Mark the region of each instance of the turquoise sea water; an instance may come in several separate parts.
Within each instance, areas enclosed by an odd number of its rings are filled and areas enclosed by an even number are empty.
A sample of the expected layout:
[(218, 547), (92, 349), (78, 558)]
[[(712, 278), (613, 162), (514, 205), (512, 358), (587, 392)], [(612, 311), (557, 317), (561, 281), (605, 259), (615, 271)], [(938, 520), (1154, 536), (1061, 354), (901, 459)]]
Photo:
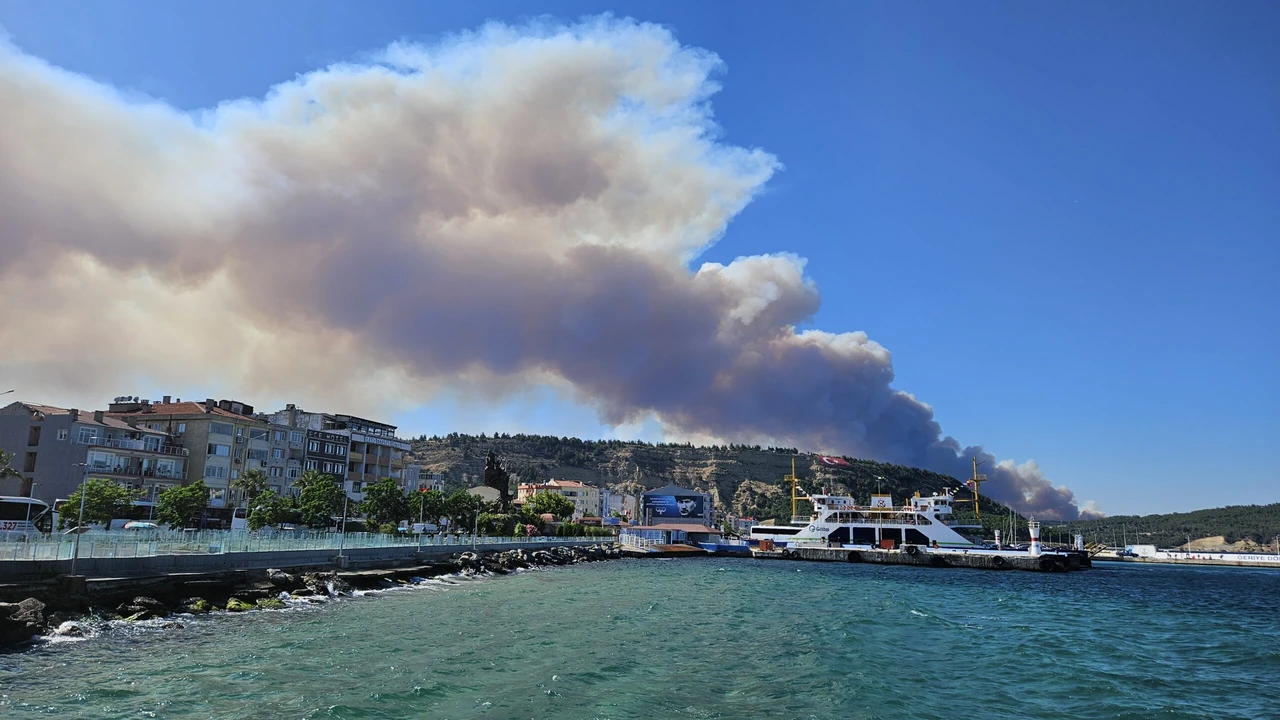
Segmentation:
[(0, 657), (0, 718), (1280, 718), (1280, 572), (1248, 569), (1105, 565), (1091, 571), (1063, 575), (724, 559), (600, 563), (386, 593), (293, 610), (183, 619), (184, 628), (133, 627), (108, 630), (89, 640), (45, 645)]

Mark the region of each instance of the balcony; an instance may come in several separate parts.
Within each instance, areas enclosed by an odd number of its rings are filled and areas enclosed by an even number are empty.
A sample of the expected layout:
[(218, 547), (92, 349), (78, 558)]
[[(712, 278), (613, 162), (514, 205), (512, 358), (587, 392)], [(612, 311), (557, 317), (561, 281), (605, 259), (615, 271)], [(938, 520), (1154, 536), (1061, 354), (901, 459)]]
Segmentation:
[(365, 458), (365, 453), (353, 450), (348, 453), (348, 460), (354, 462), (363, 463)]
[(182, 481), (185, 477), (185, 468), (171, 471), (159, 470), (155, 468), (144, 468), (139, 465), (90, 465), (87, 469), (88, 476), (106, 476), (130, 478), (150, 478)]
[(184, 457), (189, 454), (186, 448), (165, 445), (148, 447), (146, 441), (130, 439), (114, 439), (94, 437), (78, 439), (78, 443), (98, 447), (106, 447), (116, 449), (130, 450)]

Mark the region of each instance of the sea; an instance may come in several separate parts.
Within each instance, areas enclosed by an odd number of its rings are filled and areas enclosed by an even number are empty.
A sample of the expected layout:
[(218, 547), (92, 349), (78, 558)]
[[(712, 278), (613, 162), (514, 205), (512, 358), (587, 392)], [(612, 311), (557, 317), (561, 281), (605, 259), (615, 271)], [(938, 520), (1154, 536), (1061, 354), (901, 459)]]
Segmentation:
[(1056, 574), (708, 558), (668, 560), (626, 560), (529, 571), (506, 576), (439, 581), (283, 610), (107, 624), (86, 639), (53, 638), (0, 657), (0, 718), (808, 718), (1280, 718), (1280, 573), (1274, 570), (1099, 563), (1092, 571)]

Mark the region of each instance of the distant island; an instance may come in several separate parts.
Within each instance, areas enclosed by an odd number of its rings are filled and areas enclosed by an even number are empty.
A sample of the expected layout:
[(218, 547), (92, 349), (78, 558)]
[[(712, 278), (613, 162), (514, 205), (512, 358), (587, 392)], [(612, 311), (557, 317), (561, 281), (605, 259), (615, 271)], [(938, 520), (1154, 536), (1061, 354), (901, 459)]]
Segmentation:
[[(710, 494), (718, 508), (736, 516), (785, 522), (791, 514), (790, 491), (781, 479), (790, 472), (793, 459), (803, 487), (810, 491), (825, 489), (865, 500), (878, 489), (900, 499), (918, 492), (925, 495), (962, 485), (962, 480), (923, 469), (843, 456), (847, 466), (823, 464), (818, 454), (785, 447), (729, 445), (696, 446), (688, 443), (656, 443), (503, 433), (472, 435), (452, 433), (444, 436), (420, 436), (412, 441), (412, 453), (426, 475), (439, 474), (447, 492), (481, 483), (487, 453), (494, 452), (521, 483), (553, 478), (576, 480), (620, 491), (652, 489), (672, 483)], [(1146, 544), (1174, 547), (1186, 544), (1188, 535), (1209, 550), (1220, 535), (1224, 545), (1239, 549), (1267, 547), (1280, 532), (1280, 504), (1235, 506), (1161, 515), (1119, 516), (1066, 523), (1047, 523), (1051, 530), (1066, 535), (1082, 532), (1088, 542)], [(1025, 519), (1015, 515), (1004, 505), (983, 496), (980, 512), (988, 532), (1009, 527), (1011, 514), (1025, 539)], [(973, 518), (970, 505), (959, 508), (960, 518)]]

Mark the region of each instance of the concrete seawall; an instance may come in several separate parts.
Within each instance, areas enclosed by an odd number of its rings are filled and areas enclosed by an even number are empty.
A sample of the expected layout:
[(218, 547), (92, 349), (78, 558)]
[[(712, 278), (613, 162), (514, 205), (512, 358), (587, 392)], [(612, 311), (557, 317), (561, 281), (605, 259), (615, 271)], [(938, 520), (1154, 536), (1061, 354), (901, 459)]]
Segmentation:
[(806, 547), (797, 547), (767, 554), (756, 552), (753, 556), (812, 561), (911, 565), (942, 568), (953, 567), (993, 570), (1017, 570), (1041, 572), (1062, 572), (1082, 569), (1088, 566), (1079, 554), (1046, 554), (1035, 557), (1014, 554), (1000, 555), (974, 553), (934, 552), (923, 546), (907, 546), (901, 550)]
[[(345, 550), (342, 554), (345, 560), (339, 561), (338, 552), (331, 549), (160, 555), (147, 557), (103, 558), (80, 558), (77, 563), (77, 573), (91, 577), (125, 577), (150, 576), (177, 573), (211, 573), (228, 571), (264, 569), (363, 568), (384, 567), (404, 563), (429, 563), (446, 559), (458, 553), (472, 551), (471, 545), (425, 545), (421, 549), (411, 544), (376, 548), (356, 548)], [(38, 580), (69, 574), (72, 560), (0, 561), (0, 581), (11, 582)], [(546, 549), (546, 544), (493, 543), (476, 545), (476, 552), (498, 552), (523, 548), (529, 550)], [(600, 542), (600, 538), (563, 538), (554, 543), (559, 546), (589, 546)]]

